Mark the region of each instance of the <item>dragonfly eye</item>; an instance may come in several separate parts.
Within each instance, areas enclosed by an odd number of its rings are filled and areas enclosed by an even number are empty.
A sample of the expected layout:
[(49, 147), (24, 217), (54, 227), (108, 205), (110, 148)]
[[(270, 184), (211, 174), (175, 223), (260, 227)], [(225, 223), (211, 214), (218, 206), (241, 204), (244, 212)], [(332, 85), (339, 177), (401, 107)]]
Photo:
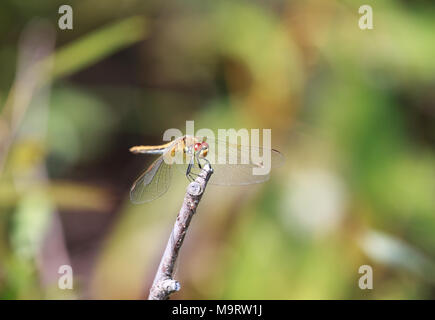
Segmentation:
[(197, 151), (201, 149), (201, 145), (203, 144), (199, 143), (196, 143), (194, 146), (194, 150)]

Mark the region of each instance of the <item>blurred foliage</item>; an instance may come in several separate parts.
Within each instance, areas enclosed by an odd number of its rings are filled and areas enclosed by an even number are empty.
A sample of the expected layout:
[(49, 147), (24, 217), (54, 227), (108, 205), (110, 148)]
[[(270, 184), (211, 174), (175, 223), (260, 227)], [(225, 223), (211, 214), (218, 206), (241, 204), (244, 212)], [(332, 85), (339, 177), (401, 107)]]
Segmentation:
[[(129, 203), (129, 186), (153, 158), (130, 155), (127, 150), (134, 144), (160, 144), (164, 130), (175, 127), (185, 131), (185, 120), (195, 120), (195, 128), (272, 128), (272, 145), (286, 155), (286, 164), (265, 184), (246, 187), (208, 187), (182, 249), (177, 276), (183, 287), (173, 298), (216, 299), (433, 299), (435, 295), (435, 118), (434, 5), (428, 1), (383, 1), (370, 3), (374, 13), (374, 29), (363, 31), (358, 28), (360, 2), (351, 1), (281, 0), (267, 1), (146, 1), (70, 1), (74, 11), (74, 30), (57, 29), (58, 9), (64, 1), (51, 0), (37, 5), (24, 1), (4, 0), (0, 6), (0, 299), (145, 298), (188, 182), (182, 175), (176, 175), (168, 193), (153, 202), (138, 206)], [(59, 266), (72, 265), (74, 272), (74, 289), (71, 293), (57, 288)], [(374, 290), (363, 290), (358, 288), (359, 266), (366, 264), (374, 269)]]

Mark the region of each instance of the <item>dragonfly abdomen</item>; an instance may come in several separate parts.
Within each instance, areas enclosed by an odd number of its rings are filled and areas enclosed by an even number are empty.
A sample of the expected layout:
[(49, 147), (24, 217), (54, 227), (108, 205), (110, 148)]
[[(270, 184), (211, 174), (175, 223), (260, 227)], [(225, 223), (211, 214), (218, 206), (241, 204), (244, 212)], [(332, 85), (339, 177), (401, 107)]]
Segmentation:
[(153, 146), (134, 146), (134, 147), (129, 148), (130, 152), (137, 154), (137, 153), (148, 154), (162, 154), (165, 152), (166, 148), (166, 147), (161, 146), (157, 147)]

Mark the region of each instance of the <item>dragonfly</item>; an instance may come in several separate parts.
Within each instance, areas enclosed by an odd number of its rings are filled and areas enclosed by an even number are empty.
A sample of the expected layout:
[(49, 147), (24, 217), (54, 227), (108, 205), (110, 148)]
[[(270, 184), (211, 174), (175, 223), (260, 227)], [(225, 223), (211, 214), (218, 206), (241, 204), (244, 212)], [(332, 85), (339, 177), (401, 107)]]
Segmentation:
[(130, 153), (139, 154), (160, 155), (157, 159), (139, 176), (133, 184), (130, 191), (130, 198), (132, 202), (137, 204), (151, 201), (160, 197), (168, 190), (172, 176), (172, 167), (177, 167), (185, 174), (189, 181), (193, 181), (205, 164), (209, 163), (214, 172), (209, 182), (210, 184), (231, 186), (232, 185), (248, 185), (267, 181), (271, 174), (254, 174), (253, 168), (261, 169), (265, 165), (263, 160), (254, 160), (252, 154), (259, 155), (270, 154), (271, 169), (280, 166), (284, 161), (283, 155), (277, 150), (228, 142), (208, 137), (201, 137), (186, 135), (175, 139), (165, 144), (153, 146), (135, 146), (130, 148)]

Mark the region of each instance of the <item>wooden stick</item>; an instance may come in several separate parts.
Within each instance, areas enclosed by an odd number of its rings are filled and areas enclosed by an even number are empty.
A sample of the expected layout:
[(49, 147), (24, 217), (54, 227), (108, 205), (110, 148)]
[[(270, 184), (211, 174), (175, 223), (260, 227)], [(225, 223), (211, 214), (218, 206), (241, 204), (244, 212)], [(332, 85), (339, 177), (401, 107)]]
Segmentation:
[(170, 237), (163, 255), (152, 285), (148, 299), (151, 300), (167, 300), (172, 293), (180, 290), (180, 286), (179, 282), (173, 279), (176, 261), (181, 247), (191, 220), (201, 199), (213, 171), (209, 164), (206, 164), (200, 172), (197, 178), (189, 184), (184, 200), (183, 204), (179, 212)]

